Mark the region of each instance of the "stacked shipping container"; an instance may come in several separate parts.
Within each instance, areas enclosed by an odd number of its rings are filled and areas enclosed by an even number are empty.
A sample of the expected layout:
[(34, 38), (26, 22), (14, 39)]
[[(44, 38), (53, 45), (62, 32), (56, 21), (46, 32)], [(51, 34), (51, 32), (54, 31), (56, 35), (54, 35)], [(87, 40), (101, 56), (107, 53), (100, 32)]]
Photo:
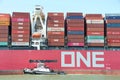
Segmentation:
[(86, 14), (86, 18), (85, 16), (86, 20), (86, 24), (87, 28), (86, 34), (87, 36), (87, 45), (90, 46), (104, 46), (104, 21), (102, 15), (103, 14)]
[(9, 32), (10, 20), (10, 14), (0, 14), (0, 46), (8, 46), (8, 36)]
[(119, 47), (120, 45), (120, 14), (106, 14), (106, 20), (107, 34), (107, 46), (114, 47)]
[(64, 46), (64, 38), (65, 34), (64, 31), (65, 31), (64, 24), (64, 14), (63, 13), (59, 13), (53, 12), (55, 13), (48, 13), (47, 22), (47, 32), (48, 42), (48, 46)]
[(68, 41), (67, 45), (70, 46), (84, 46), (84, 21), (83, 14), (81, 13), (67, 13), (66, 22), (67, 27), (66, 25), (67, 31), (67, 37)]
[(14, 12), (13, 11), (12, 18), (12, 46), (29, 46), (30, 38), (30, 14), (28, 13)]

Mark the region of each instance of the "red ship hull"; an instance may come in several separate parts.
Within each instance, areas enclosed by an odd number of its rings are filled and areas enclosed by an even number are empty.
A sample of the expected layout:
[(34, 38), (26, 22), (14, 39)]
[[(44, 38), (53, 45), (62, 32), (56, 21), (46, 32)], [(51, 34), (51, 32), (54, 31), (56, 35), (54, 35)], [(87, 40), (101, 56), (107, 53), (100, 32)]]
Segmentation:
[(0, 70), (1, 72), (6, 71), (14, 71), (18, 70), (22, 71), (25, 68), (32, 68), (36, 66), (36, 63), (29, 63), (29, 60), (57, 60), (57, 62), (55, 63), (46, 63), (46, 65), (50, 67), (52, 69), (59, 70), (63, 70), (68, 73), (83, 73), (82, 71), (84, 71), (84, 73), (94, 73), (94, 72), (99, 73), (108, 73), (105, 71), (108, 71), (112, 73), (114, 73), (110, 71), (119, 71), (120, 69), (120, 63), (119, 65), (120, 59), (120, 51), (96, 51), (78, 50), (68, 50), (70, 51), (64, 50), (39, 50), (41, 51), (35, 50), (1, 50), (0, 53)]

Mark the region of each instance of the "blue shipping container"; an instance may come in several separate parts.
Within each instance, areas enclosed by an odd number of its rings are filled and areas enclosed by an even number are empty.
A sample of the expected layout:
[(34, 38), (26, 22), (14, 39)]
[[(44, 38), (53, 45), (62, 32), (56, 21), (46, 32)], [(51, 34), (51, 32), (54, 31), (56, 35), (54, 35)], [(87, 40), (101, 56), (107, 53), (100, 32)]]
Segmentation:
[(106, 19), (120, 19), (120, 16), (106, 16)]
[(83, 16), (67, 16), (66, 19), (84, 19)]
[(72, 35), (84, 35), (84, 31), (67, 31), (67, 34)]
[(120, 27), (120, 23), (110, 23), (106, 25), (108, 26), (106, 27)]

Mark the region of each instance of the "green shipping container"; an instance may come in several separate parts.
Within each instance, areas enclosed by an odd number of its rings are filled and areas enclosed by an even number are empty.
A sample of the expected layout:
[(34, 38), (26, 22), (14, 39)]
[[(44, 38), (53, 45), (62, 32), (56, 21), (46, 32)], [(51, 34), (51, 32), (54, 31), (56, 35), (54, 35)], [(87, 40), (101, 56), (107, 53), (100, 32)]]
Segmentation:
[(104, 36), (87, 36), (87, 39), (104, 39)]
[(8, 42), (0, 42), (0, 46), (8, 46)]

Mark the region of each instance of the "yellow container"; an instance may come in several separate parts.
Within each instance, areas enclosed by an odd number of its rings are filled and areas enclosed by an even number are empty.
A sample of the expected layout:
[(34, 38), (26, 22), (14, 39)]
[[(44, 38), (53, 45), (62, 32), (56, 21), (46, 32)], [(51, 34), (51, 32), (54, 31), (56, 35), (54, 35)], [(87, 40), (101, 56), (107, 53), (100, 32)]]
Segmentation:
[(8, 25), (6, 26), (10, 25), (10, 22), (0, 22), (0, 25), (5, 26), (3, 25)]

